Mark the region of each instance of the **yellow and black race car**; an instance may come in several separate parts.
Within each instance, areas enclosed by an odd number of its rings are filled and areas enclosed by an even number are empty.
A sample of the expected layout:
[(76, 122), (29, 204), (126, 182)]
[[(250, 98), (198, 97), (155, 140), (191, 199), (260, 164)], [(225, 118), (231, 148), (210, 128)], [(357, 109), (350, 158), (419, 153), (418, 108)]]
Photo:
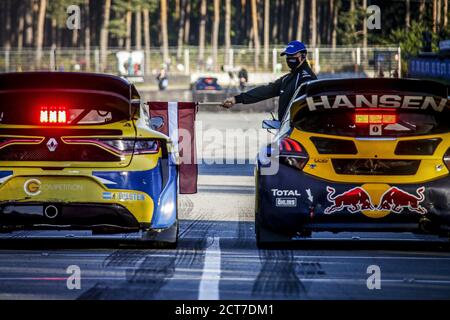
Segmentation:
[(299, 239), (310, 236), (313, 231), (387, 231), (424, 232), (448, 236), (450, 229), (450, 111), (448, 107), (448, 90), (445, 85), (430, 81), (407, 79), (342, 79), (338, 80), (319, 80), (306, 83), (299, 88), (291, 101), (290, 107), (282, 121), (265, 121), (262, 126), (267, 129), (278, 129), (273, 143), (259, 153), (255, 170), (256, 184), (256, 213), (255, 217), (257, 244), (262, 246), (275, 242)]
[(141, 243), (157, 243), (170, 247), (176, 246), (178, 234), (177, 201), (177, 154), (167, 136), (152, 129), (152, 123), (135, 87), (126, 80), (115, 76), (84, 73), (31, 73), (0, 74), (0, 231), (3, 235), (26, 230), (64, 230), (88, 232), (92, 235), (114, 234), (116, 238), (136, 240)]

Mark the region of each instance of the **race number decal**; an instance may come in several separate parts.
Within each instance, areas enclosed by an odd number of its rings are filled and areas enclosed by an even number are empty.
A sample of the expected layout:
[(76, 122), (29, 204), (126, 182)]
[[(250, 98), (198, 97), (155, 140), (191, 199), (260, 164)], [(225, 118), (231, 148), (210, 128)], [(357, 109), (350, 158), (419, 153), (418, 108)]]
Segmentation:
[(372, 136), (381, 136), (382, 134), (382, 125), (380, 124), (371, 124), (369, 128), (369, 134)]

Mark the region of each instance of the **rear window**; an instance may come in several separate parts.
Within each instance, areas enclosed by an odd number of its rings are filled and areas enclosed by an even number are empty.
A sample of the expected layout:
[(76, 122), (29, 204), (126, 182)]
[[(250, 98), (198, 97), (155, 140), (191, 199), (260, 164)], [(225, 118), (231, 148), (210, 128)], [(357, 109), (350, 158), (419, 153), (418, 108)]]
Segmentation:
[(217, 79), (215, 78), (203, 78), (202, 81), (205, 84), (209, 85), (213, 85), (217, 84)]
[(4, 94), (0, 95), (0, 125), (73, 125), (79, 126), (84, 125), (94, 125), (105, 124), (122, 120), (129, 116), (125, 113), (130, 109), (127, 103), (113, 96), (83, 93), (54, 93), (42, 91), (43, 92), (30, 92), (14, 94)]
[[(117, 114), (112, 110), (100, 107), (89, 107), (83, 108), (81, 107), (71, 108), (64, 107), (66, 108), (55, 108), (56, 112), (61, 111), (65, 113), (65, 121), (59, 121), (54, 124), (63, 125), (92, 125), (109, 123), (120, 120), (123, 116)], [(41, 113), (46, 111), (49, 112), (54, 110), (50, 107), (22, 108), (22, 112), (9, 108), (4, 108), (0, 107), (0, 125), (5, 124), (14, 125), (51, 125), (52, 123), (43, 120)]]
[[(433, 134), (450, 132), (450, 115), (448, 110), (439, 113), (435, 113), (416, 111), (396, 111), (395, 123), (365, 124), (355, 123), (356, 110), (347, 110), (339, 109), (337, 110), (332, 110), (312, 112), (300, 112), (295, 115), (293, 121), (294, 126), (303, 131), (316, 133), (355, 137), (356, 136), (382, 136), (389, 137), (408, 136)], [(376, 113), (383, 114), (383, 108), (376, 109)]]

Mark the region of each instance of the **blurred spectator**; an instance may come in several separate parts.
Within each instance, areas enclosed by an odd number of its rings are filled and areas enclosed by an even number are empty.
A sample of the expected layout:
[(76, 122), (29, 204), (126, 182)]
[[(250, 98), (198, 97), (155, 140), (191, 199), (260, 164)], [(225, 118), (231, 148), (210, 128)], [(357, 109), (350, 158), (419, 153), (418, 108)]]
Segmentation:
[(395, 78), (399, 78), (399, 76), (398, 69), (395, 69), (392, 74), (392, 77)]
[(168, 85), (168, 79), (167, 72), (165, 68), (161, 68), (156, 78), (158, 82), (158, 84), (159, 90), (163, 91), (163, 90), (167, 89)]
[(206, 61), (206, 70), (208, 71), (212, 71), (213, 69), (213, 58), (210, 56), (209, 56)]
[(239, 85), (240, 90), (242, 91), (245, 89), (246, 85), (248, 82), (248, 73), (247, 71), (243, 66), (239, 71), (238, 73)]

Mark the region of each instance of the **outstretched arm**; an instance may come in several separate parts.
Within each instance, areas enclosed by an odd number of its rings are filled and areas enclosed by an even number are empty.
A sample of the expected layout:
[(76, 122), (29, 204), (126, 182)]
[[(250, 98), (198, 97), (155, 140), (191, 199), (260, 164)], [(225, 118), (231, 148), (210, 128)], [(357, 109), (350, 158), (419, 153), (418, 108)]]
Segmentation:
[(261, 86), (252, 89), (246, 92), (240, 94), (234, 97), (228, 98), (223, 102), (223, 107), (227, 108), (231, 108), (234, 104), (238, 103), (249, 104), (254, 103), (274, 97), (279, 96), (282, 77), (274, 82)]

